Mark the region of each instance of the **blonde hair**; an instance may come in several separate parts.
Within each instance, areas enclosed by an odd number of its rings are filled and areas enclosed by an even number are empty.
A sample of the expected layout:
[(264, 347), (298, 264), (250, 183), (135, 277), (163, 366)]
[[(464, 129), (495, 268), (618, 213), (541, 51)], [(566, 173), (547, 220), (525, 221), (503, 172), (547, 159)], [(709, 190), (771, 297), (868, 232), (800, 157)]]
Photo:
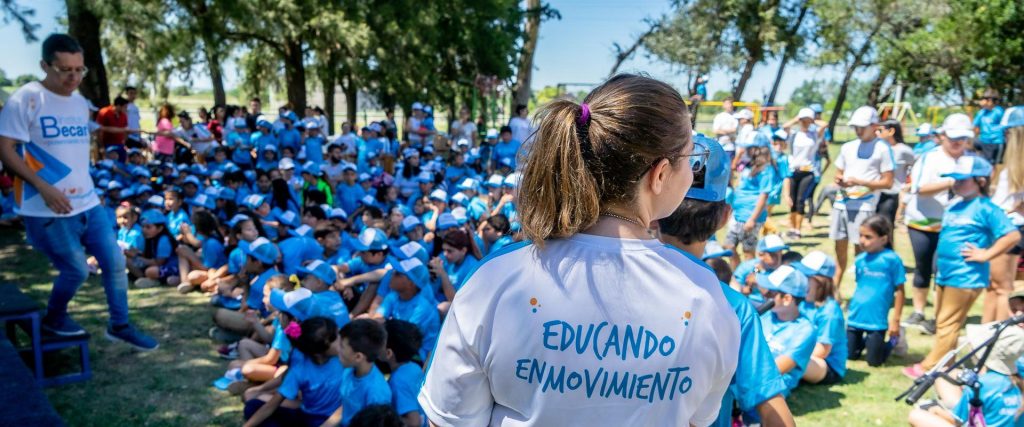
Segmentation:
[(1019, 126), (1008, 129), (1006, 133), (1004, 166), (1007, 172), (1009, 193), (1015, 193), (1024, 191), (1024, 126)]
[(529, 151), (518, 197), (523, 233), (542, 248), (544, 239), (568, 237), (594, 224), (600, 215), (603, 206), (630, 202), (635, 199), (639, 181), (654, 164), (662, 159), (678, 160), (680, 151), (688, 144), (691, 134), (687, 107), (678, 92), (666, 83), (644, 76), (621, 73), (594, 89), (583, 101), (589, 111), (589, 118), (584, 117), (583, 106), (567, 99), (556, 100), (541, 109), (538, 115), (539, 124), (534, 143)]

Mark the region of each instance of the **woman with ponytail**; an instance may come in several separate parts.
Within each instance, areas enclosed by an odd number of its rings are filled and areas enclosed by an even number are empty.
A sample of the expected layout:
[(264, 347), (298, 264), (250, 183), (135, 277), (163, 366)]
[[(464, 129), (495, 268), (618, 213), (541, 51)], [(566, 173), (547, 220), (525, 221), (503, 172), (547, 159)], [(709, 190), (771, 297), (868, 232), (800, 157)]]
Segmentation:
[(593, 90), (581, 104), (559, 99), (540, 109), (535, 140), (525, 158), (516, 204), (526, 240), (490, 253), (468, 276), (449, 307), (419, 400), (428, 418), (437, 425), (710, 425), (736, 366), (739, 326), (712, 271), (690, 256), (659, 243), (649, 225), (671, 214), (679, 205), (697, 173), (702, 175), (707, 150), (695, 150), (687, 107), (678, 92), (666, 84), (644, 76), (617, 75)]

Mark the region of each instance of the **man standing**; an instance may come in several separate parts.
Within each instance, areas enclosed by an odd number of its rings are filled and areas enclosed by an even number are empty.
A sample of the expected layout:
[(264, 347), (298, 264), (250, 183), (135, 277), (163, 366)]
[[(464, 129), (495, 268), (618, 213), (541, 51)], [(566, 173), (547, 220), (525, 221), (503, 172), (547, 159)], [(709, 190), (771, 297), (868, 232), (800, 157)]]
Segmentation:
[(259, 117), (262, 114), (261, 109), (261, 99), (258, 97), (252, 97), (249, 103), (249, 109), (248, 113), (245, 118), (246, 123), (250, 130), (250, 132), (255, 132), (258, 130), (256, 124)]
[(831, 214), (829, 236), (835, 243), (837, 267), (834, 280), (836, 290), (840, 289), (842, 278), (847, 266), (849, 241), (853, 241), (855, 245), (855, 254), (859, 254), (859, 228), (863, 221), (875, 213), (881, 190), (888, 189), (892, 187), (894, 164), (892, 151), (889, 145), (879, 138), (876, 133), (879, 126), (878, 111), (869, 106), (863, 106), (856, 109), (848, 123), (857, 135), (857, 139), (843, 144), (835, 161), (836, 170), (835, 183), (839, 188)]
[(993, 165), (1001, 164), (1004, 150), (1004, 133), (1000, 124), (1005, 110), (997, 104), (999, 100), (999, 93), (993, 89), (986, 89), (980, 101), (981, 110), (976, 113), (973, 121), (977, 138), (979, 153)]
[(116, 147), (120, 162), (124, 163), (127, 159), (125, 148), (126, 139), (126, 135), (130, 133), (137, 133), (138, 131), (132, 132), (129, 127), (129, 121), (127, 109), (130, 101), (119, 96), (114, 99), (114, 103), (100, 109), (96, 118), (96, 122), (100, 125), (99, 132), (99, 140), (103, 149), (106, 150), (111, 147)]
[(731, 164), (734, 157), (735, 151), (735, 141), (739, 123), (737, 118), (733, 117), (734, 109), (732, 97), (726, 97), (722, 103), (723, 111), (717, 114), (713, 120), (712, 130), (717, 140), (724, 150)]
[[(135, 102), (138, 93), (137, 88), (130, 86), (125, 86), (122, 97), (128, 101), (126, 108), (127, 116), (127, 125), (128, 129), (139, 131), (141, 128), (141, 117), (139, 109)], [(128, 148), (136, 148), (140, 149), (148, 147), (142, 140), (139, 132), (128, 133), (126, 144)]]
[(87, 277), (86, 250), (96, 258), (103, 273), (101, 279), (106, 295), (110, 317), (106, 335), (109, 339), (123, 341), (142, 351), (155, 350), (159, 343), (131, 327), (128, 319), (127, 284), (124, 256), (116, 241), (113, 225), (95, 193), (89, 171), (90, 134), (88, 101), (76, 91), (88, 69), (84, 66), (82, 48), (75, 39), (65, 34), (52, 34), (43, 42), (41, 67), (47, 76), (41, 81), (27, 84), (16, 91), (0, 113), (0, 160), (16, 177), (16, 211), (24, 220), (28, 241), (47, 256), (59, 273), (53, 285), (43, 326), (47, 332), (63, 336), (83, 335), (86, 331), (67, 315), (68, 304)]

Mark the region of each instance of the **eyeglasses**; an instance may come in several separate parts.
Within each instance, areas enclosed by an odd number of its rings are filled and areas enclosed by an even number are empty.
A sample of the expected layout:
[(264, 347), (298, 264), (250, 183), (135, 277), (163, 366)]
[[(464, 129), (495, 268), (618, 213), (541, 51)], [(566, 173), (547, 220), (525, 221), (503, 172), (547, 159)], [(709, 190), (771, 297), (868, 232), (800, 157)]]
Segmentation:
[(710, 153), (709, 147), (702, 142), (695, 141), (693, 151), (691, 154), (683, 155), (683, 157), (688, 157), (691, 170), (695, 173), (702, 172), (706, 167), (709, 159)]
[(69, 68), (65, 67), (60, 67), (52, 64), (48, 64), (52, 70), (54, 70), (58, 75), (65, 76), (72, 74), (76, 74), (84, 76), (88, 73), (89, 69), (86, 67)]

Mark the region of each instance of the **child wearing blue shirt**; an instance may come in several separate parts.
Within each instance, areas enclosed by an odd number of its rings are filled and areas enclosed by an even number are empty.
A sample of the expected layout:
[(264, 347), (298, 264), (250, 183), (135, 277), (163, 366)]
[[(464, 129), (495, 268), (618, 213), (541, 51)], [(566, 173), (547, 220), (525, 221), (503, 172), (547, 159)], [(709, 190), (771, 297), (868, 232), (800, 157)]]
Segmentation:
[(136, 222), (139, 216), (137, 209), (127, 204), (119, 205), (116, 211), (116, 218), (118, 227), (117, 240), (119, 245), (128, 259), (135, 257), (144, 249), (144, 239), (141, 227)]
[(776, 166), (776, 170), (774, 185), (767, 201), (767, 212), (770, 213), (774, 207), (780, 203), (783, 190), (791, 185), (790, 180), (792, 176), (792, 172), (790, 166), (790, 158), (786, 141), (786, 135), (784, 130), (779, 133), (771, 133), (772, 143), (772, 156)]
[[(339, 336), (337, 327), (332, 320), (320, 317), (312, 317), (295, 326), (289, 325), (284, 331), (292, 340), (294, 348), (288, 370), (285, 374), (279, 388), (271, 394), (264, 394), (246, 402), (244, 416), (246, 420), (245, 427), (256, 427), (268, 420), (275, 425), (319, 426), (328, 421), (342, 402), (341, 389), (346, 385), (342, 366), (339, 362), (338, 340)], [(298, 409), (285, 408), (280, 405), (286, 400), (300, 400), (302, 406)]]
[(500, 130), (499, 139), (491, 149), (491, 172), (493, 172), (496, 166), (504, 160), (506, 161), (506, 165), (510, 170), (515, 170), (518, 153), (521, 143), (521, 141), (512, 140), (512, 129), (508, 126), (503, 126)]
[(134, 259), (129, 265), (129, 270), (138, 278), (135, 282), (135, 286), (139, 288), (146, 288), (158, 286), (162, 283), (172, 286), (179, 285), (178, 262), (175, 252), (177, 242), (169, 232), (167, 225), (167, 216), (155, 209), (149, 209), (141, 215), (142, 232), (144, 239), (144, 246), (141, 254)]
[(367, 406), (378, 404), (390, 405), (392, 398), (391, 390), (383, 375), (374, 363), (382, 357), (386, 347), (387, 332), (379, 322), (368, 319), (357, 319), (346, 325), (340, 331), (341, 342), (339, 358), (345, 369), (340, 376), (340, 386), (341, 404), (328, 421), (334, 424), (340, 419), (342, 427), (348, 425), (355, 414)]
[(192, 221), (195, 225), (195, 236), (188, 225), (182, 225), (182, 242), (198, 247), (198, 252), (185, 244), (179, 245), (176, 252), (179, 259), (179, 272), (184, 279), (178, 286), (178, 291), (182, 293), (188, 293), (204, 282), (220, 268), (227, 264), (227, 257), (217, 221), (213, 214), (205, 210), (196, 210), (192, 216)]
[(442, 245), (444, 260), (439, 257), (435, 257), (429, 262), (430, 272), (437, 276), (440, 285), (435, 299), (441, 303), (441, 311), (446, 312), (448, 304), (454, 299), (456, 293), (465, 283), (469, 276), (476, 268), (482, 258), (474, 240), (467, 231), (460, 229), (455, 229), (443, 236)]
[(761, 315), (762, 326), (771, 352), (788, 388), (786, 395), (797, 387), (808, 365), (815, 346), (816, 337), (813, 325), (810, 320), (801, 314), (799, 307), (807, 293), (808, 287), (806, 276), (789, 266), (783, 265), (772, 273), (758, 278), (758, 285), (766, 290), (766, 298), (773, 299), (775, 304), (771, 311)]
[(167, 224), (167, 228), (172, 236), (179, 236), (181, 225), (189, 223), (189, 214), (184, 206), (182, 194), (175, 190), (168, 190), (164, 192), (164, 209), (166, 210)]
[[(736, 250), (738, 245), (743, 245), (744, 259), (750, 259), (754, 257), (754, 248), (761, 229), (767, 218), (767, 202), (776, 180), (776, 166), (771, 156), (771, 151), (766, 137), (759, 133), (755, 138), (755, 145), (745, 148), (751, 159), (750, 167), (741, 172), (739, 185), (735, 189), (733, 197), (733, 222), (729, 229), (723, 244), (726, 249)], [(738, 252), (734, 256), (734, 264), (738, 264), (740, 259)]]
[[(905, 271), (902, 260), (891, 248), (893, 227), (887, 218), (881, 215), (873, 215), (864, 221), (859, 229), (859, 243), (863, 251), (855, 259), (856, 288), (849, 304), (849, 313), (847, 333), (849, 359), (858, 361), (866, 348), (866, 359), (869, 366), (876, 367), (881, 365), (888, 357), (892, 347), (886, 340), (886, 333), (892, 339), (898, 338), (900, 333), (900, 322), (904, 300)], [(887, 320), (890, 308), (894, 308), (892, 316)]]
[(386, 353), (383, 361), (390, 372), (388, 382), (392, 395), (392, 405), (395, 411), (401, 418), (404, 426), (426, 426), (427, 419), (417, 400), (423, 381), (424, 372), (422, 366), (414, 360), (422, 346), (422, 335), (416, 325), (403, 320), (391, 319), (385, 322), (387, 337)]
[(332, 288), (338, 277), (332, 266), (321, 260), (314, 260), (307, 265), (298, 269), (299, 274), (302, 279), (302, 286), (312, 292), (312, 305), (309, 311), (311, 316), (320, 316), (332, 319), (338, 326), (342, 327), (348, 323), (350, 319), (349, 312), (339, 293)]
[(383, 278), (386, 272), (386, 253), (388, 249), (386, 233), (379, 229), (373, 228), (367, 228), (361, 232), (358, 238), (352, 241), (353, 246), (359, 256), (337, 266), (337, 271), (342, 274), (349, 274), (346, 278), (338, 281), (335, 285), (335, 289), (342, 294), (349, 305), (350, 311), (354, 316), (367, 312), (373, 301), (377, 297), (379, 281)]
[(381, 283), (390, 287), (391, 292), (386, 295), (372, 317), (380, 320), (391, 319), (403, 320), (415, 324), (419, 329), (423, 337), (422, 346), (419, 353), (423, 360), (427, 360), (428, 353), (432, 351), (436, 343), (440, 328), (440, 319), (435, 302), (430, 295), (429, 276), (427, 269), (418, 258), (409, 258), (404, 260), (393, 259), (390, 264), (392, 269)]
[(366, 196), (365, 190), (356, 182), (357, 174), (354, 166), (348, 164), (342, 167), (342, 182), (337, 185), (337, 197), (339, 206), (347, 212), (354, 213), (359, 206), (359, 201)]
[(737, 266), (733, 275), (734, 287), (749, 298), (756, 304), (762, 304), (765, 300), (757, 286), (757, 278), (771, 273), (782, 265), (782, 251), (790, 248), (778, 235), (771, 234), (764, 237), (757, 244), (758, 258), (745, 261)]
[(816, 332), (816, 345), (802, 380), (814, 384), (832, 384), (840, 382), (845, 375), (848, 353), (846, 324), (840, 304), (832, 297), (835, 293), (833, 278), (835, 271), (835, 261), (823, 252), (813, 251), (792, 266), (808, 276), (809, 286), (808, 293), (805, 303), (801, 309), (804, 315), (811, 320)]
[[(288, 233), (292, 236), (278, 243), (279, 248), (282, 254), (281, 264), (283, 273), (289, 275), (296, 273), (303, 264), (309, 261), (321, 259), (323, 255), (323, 249), (313, 237), (313, 231), (311, 227), (307, 225), (303, 225), (294, 230), (289, 230)], [(330, 287), (334, 282), (328, 284)]]
[(489, 217), (481, 224), (479, 236), (482, 239), (484, 246), (483, 252), (488, 255), (513, 242), (508, 218), (501, 214)]
[(943, 215), (939, 238), (940, 244), (936, 254), (937, 274), (935, 280), (937, 286), (936, 299), (936, 326), (935, 343), (927, 357), (918, 365), (908, 367), (904, 373), (908, 375), (917, 376), (930, 369), (949, 351), (955, 348), (960, 329), (964, 326), (970, 308), (983, 289), (990, 287), (989, 261), (1006, 252), (1020, 241), (1020, 234), (1012, 224), (1004, 210), (991, 202), (987, 194), (993, 165), (981, 157), (972, 156), (960, 159), (953, 173), (942, 175), (954, 179), (953, 192), (961, 197), (961, 201), (948, 207)]
[(320, 128), (315, 126), (307, 126), (306, 129), (307, 135), (303, 142), (307, 161), (314, 162), (318, 167), (324, 163), (323, 148), (325, 144), (325, 140), (320, 134)]

